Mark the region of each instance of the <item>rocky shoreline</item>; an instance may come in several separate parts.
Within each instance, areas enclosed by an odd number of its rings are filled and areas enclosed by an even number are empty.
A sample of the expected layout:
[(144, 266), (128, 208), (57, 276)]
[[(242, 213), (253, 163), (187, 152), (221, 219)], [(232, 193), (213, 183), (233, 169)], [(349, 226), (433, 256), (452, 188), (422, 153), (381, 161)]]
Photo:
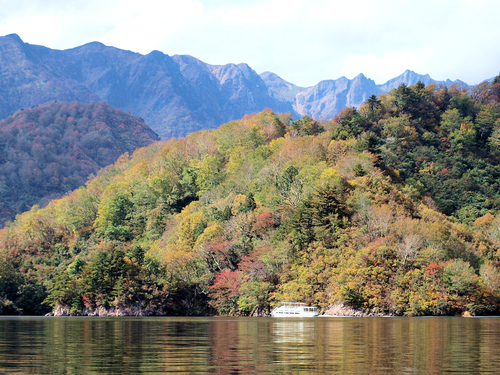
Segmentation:
[(94, 309), (85, 308), (82, 313), (72, 313), (67, 307), (59, 306), (54, 310), (44, 316), (52, 316), (56, 317), (69, 316), (109, 317), (132, 316), (163, 316), (168, 314), (160, 310), (152, 308), (144, 309), (139, 308), (135, 307), (116, 307), (106, 308), (101, 306)]
[(396, 316), (392, 314), (381, 313), (377, 312), (369, 312), (369, 313), (358, 310), (356, 310), (346, 306), (342, 303), (340, 303), (329, 306), (322, 316), (327, 316), (350, 317), (381, 317)]
[[(51, 312), (45, 315), (46, 316), (60, 317), (69, 316), (107, 317), (142, 316), (163, 316), (168, 315), (164, 311), (150, 308), (148, 309), (143, 309), (136, 307), (114, 307), (106, 308), (101, 306), (94, 308), (86, 308), (80, 313), (72, 313), (67, 307), (59, 306)], [(378, 313), (372, 312), (368, 313), (348, 307), (341, 303), (329, 306), (328, 308), (321, 316), (355, 317), (373, 317), (396, 316), (390, 314)], [(259, 317), (268, 316), (262, 311), (256, 311), (250, 316)]]
[[(44, 316), (51, 317), (77, 316), (100, 317), (114, 317), (137, 316), (164, 316), (169, 315), (162, 310), (153, 308), (143, 309), (136, 307), (114, 307), (106, 308), (101, 306), (94, 308), (86, 308), (80, 313), (72, 313), (67, 307), (59, 306), (54, 310)], [(360, 310), (353, 309), (341, 303), (337, 303), (329, 306), (321, 316), (344, 317), (393, 317), (398, 315), (376, 312), (364, 312)], [(268, 316), (262, 311), (257, 311), (250, 315), (253, 317), (263, 317)], [(473, 316), (467, 311), (457, 316), (468, 317)]]

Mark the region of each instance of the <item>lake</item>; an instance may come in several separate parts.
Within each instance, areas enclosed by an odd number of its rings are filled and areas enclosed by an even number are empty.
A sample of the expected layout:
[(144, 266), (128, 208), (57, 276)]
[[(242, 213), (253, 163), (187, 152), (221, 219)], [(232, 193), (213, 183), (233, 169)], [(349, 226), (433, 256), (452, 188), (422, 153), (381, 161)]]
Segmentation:
[(468, 318), (446, 317), (406, 318), (351, 318), (329, 317), (305, 318), (181, 318), (164, 317), (142, 318), (34, 317), (0, 317), (0, 373), (95, 374), (139, 374), (160, 373), (193, 374), (439, 374), (453, 373), (457, 374), (500, 373), (500, 318)]

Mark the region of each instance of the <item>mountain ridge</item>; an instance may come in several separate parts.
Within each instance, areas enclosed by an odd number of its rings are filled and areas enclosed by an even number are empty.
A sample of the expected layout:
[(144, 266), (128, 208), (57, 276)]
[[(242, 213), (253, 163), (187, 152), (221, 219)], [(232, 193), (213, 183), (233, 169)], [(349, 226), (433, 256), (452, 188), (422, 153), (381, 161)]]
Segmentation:
[(292, 84), (282, 79), (274, 73), (264, 71), (261, 75), (271, 91), (274, 97), (291, 102), (295, 111), (301, 115), (308, 115), (314, 118), (326, 120), (335, 117), (338, 112), (346, 107), (358, 107), (367, 100), (370, 95), (377, 95), (384, 94), (404, 83), (408, 86), (413, 85), (420, 81), (426, 85), (434, 83), (438, 85), (450, 86), (455, 83), (465, 84), (458, 80), (453, 81), (449, 80), (443, 81), (438, 81), (431, 78), (428, 74), (424, 75), (419, 74), (407, 69), (404, 73), (387, 81), (386, 83), (377, 85), (372, 79), (368, 78), (362, 73), (359, 74), (351, 80), (343, 76), (335, 80), (323, 80), (314, 86), (306, 87), (300, 87)]
[(385, 93), (403, 83), (411, 85), (420, 80), (425, 84), (433, 83), (451, 85), (452, 81), (435, 81), (428, 75), (420, 75), (409, 70), (381, 85), (361, 74), (350, 80), (345, 77), (321, 81), (314, 86), (301, 87), (284, 80), (274, 73), (266, 72), (258, 75), (247, 63), (218, 65), (210, 65), (190, 55), (169, 55), (156, 50), (144, 55), (95, 42), (64, 50), (58, 50), (26, 43), (15, 33), (0, 38), (0, 118), (5, 118), (17, 110), (54, 100), (87, 103), (102, 100), (122, 110), (131, 112), (144, 119), (149, 126), (163, 138), (181, 137), (198, 130), (215, 128), (222, 124), (268, 108), (279, 113), (290, 112), (295, 118), (306, 114), (317, 119), (330, 119), (346, 106), (358, 107), (371, 95)]

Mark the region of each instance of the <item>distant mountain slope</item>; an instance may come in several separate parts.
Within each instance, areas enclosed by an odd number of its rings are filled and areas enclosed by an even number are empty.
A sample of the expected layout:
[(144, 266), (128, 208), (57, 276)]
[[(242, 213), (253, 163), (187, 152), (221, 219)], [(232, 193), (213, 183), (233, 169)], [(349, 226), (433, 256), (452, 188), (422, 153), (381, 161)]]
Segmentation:
[(160, 138), (139, 118), (116, 109), (103, 102), (96, 102), (89, 104), (51, 102), (20, 111), (0, 122), (0, 228), (8, 220), (13, 220), (16, 214), (25, 211), (35, 204), (45, 205), (49, 201), (83, 185), (90, 174), (95, 173), (100, 169), (114, 163), (120, 155), (148, 145)]
[(280, 112), (293, 111), (292, 106), (271, 97), (261, 77), (246, 64), (217, 66), (211, 66), (189, 56), (169, 56), (157, 51), (144, 55), (118, 49), (95, 42), (71, 49), (61, 51), (24, 43), (16, 34), (0, 38), (0, 118), (4, 118), (14, 111), (51, 100), (68, 101), (77, 100), (85, 103), (97, 100), (103, 100), (114, 106), (142, 117), (163, 138), (179, 137), (203, 128), (213, 128), (223, 123), (243, 116), (248, 113), (260, 111), (268, 106)]
[[(330, 119), (346, 106), (359, 106), (371, 95), (387, 92), (403, 83), (410, 85), (420, 80), (426, 85), (435, 81), (427, 75), (421, 75), (408, 71), (382, 85), (376, 85), (374, 81), (361, 74), (351, 80), (344, 77), (334, 80), (325, 80), (312, 87), (304, 88), (292, 84), (269, 72), (259, 75), (246, 64), (209, 65), (191, 56), (169, 56), (157, 50), (145, 55), (106, 46), (97, 42), (66, 50), (54, 50), (41, 46), (24, 43), (17, 34), (0, 37), (0, 118), (5, 118), (15, 111), (52, 100), (89, 102), (102, 100), (125, 111), (130, 111), (144, 119), (146, 123), (163, 138), (180, 137), (198, 130), (213, 128), (229, 121), (241, 118), (246, 114), (259, 112), (267, 107), (276, 112), (290, 112), (296, 117), (307, 114), (318, 119)], [(453, 82), (449, 81), (439, 82), (448, 85)]]
[(386, 83), (378, 86), (382, 92), (387, 92), (392, 89), (396, 88), (403, 83), (409, 86), (415, 84), (420, 81), (426, 86), (434, 83), (438, 85), (450, 86), (454, 83), (464, 83), (459, 80), (452, 81), (448, 79), (445, 81), (437, 81), (433, 79), (427, 74), (425, 75), (421, 75), (407, 69), (403, 74), (387, 81)]
[[(302, 115), (308, 115), (318, 119), (322, 119), (326, 120), (335, 117), (340, 110), (346, 107), (358, 107), (367, 100), (367, 98), (373, 94), (378, 95), (386, 93), (404, 83), (409, 86), (416, 84), (419, 80), (426, 85), (433, 84), (449, 86), (455, 83), (449, 80), (443, 81), (437, 81), (433, 79), (428, 75), (421, 75), (407, 69), (403, 74), (388, 81), (381, 85), (376, 85), (374, 81), (360, 74), (351, 80), (344, 77), (334, 80), (325, 80), (320, 82), (314, 86), (306, 88), (299, 87), (285, 81), (275, 74), (270, 72), (263, 72), (261, 76), (275, 99), (285, 101), (292, 104), (294, 111)], [(454, 81), (461, 83), (461, 81)]]
[(47, 102), (51, 100), (68, 101), (78, 100), (82, 102), (87, 102), (99, 100), (99, 96), (93, 93), (91, 89), (79, 83), (73, 79), (62, 79), (67, 73), (67, 67), (59, 64), (57, 69), (53, 66), (56, 59), (52, 56), (58, 52), (44, 47), (26, 44), (16, 35), (10, 35), (6, 37), (0, 37), (0, 115), (2, 119), (20, 109)]

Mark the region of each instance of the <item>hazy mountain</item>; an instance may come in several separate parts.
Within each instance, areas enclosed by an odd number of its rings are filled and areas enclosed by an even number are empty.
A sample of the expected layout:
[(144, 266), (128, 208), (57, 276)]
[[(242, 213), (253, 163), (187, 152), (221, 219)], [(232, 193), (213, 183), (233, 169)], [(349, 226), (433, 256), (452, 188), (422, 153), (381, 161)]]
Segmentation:
[[(372, 80), (360, 74), (351, 80), (344, 77), (334, 80), (327, 80), (319, 82), (317, 85), (305, 88), (296, 86), (282, 79), (274, 73), (268, 72), (262, 73), (261, 76), (268, 87), (274, 98), (291, 103), (295, 111), (302, 115), (308, 115), (318, 119), (329, 119), (333, 117), (342, 109), (346, 107), (358, 107), (366, 101), (368, 97), (373, 94), (377, 95), (386, 93), (404, 83), (409, 86), (416, 84), (419, 80), (426, 85), (433, 84), (449, 86), (455, 83), (449, 80), (443, 81), (437, 81), (433, 79), (428, 75), (421, 75), (407, 69), (403, 74), (388, 81), (382, 85), (378, 85)], [(454, 81), (461, 83), (461, 81)]]
[[(125, 111), (130, 111), (144, 119), (147, 124), (163, 138), (180, 137), (200, 129), (214, 128), (229, 121), (241, 118), (246, 114), (258, 112), (267, 107), (276, 112), (290, 112), (296, 117), (307, 114), (318, 119), (329, 119), (346, 106), (360, 106), (370, 95), (383, 93), (403, 83), (410, 85), (420, 80), (425, 84), (437, 82), (427, 75), (421, 75), (408, 71), (382, 85), (376, 85), (374, 81), (361, 74), (351, 80), (344, 77), (334, 80), (325, 80), (312, 87), (304, 88), (285, 81), (275, 74), (267, 72), (259, 75), (246, 64), (209, 65), (191, 56), (170, 56), (158, 51), (144, 55), (103, 45), (97, 42), (66, 50), (54, 50), (41, 46), (24, 43), (16, 33), (0, 38), (0, 118), (4, 118), (15, 111), (52, 100), (88, 102), (102, 100)], [(450, 80), (436, 83), (450, 85)]]
[(246, 64), (217, 66), (209, 65), (189, 56), (169, 56), (157, 51), (144, 55), (111, 47), (95, 42), (67, 50), (55, 50), (25, 43), (16, 34), (0, 37), (0, 118), (4, 118), (16, 110), (52, 100), (65, 101), (77, 100), (84, 103), (97, 100), (103, 100), (114, 106), (142, 117), (163, 138), (178, 137), (205, 128), (213, 128), (223, 123), (269, 107), (280, 112), (292, 111), (292, 106), (271, 97), (261, 77)]
[(445, 81), (437, 81), (431, 78), (428, 74), (424, 75), (421, 75), (407, 69), (403, 74), (387, 81), (385, 84), (377, 86), (384, 92), (387, 92), (392, 89), (396, 88), (403, 83), (407, 85), (413, 85), (420, 81), (426, 86), (431, 84), (436, 83), (437, 85), (450, 86), (454, 83), (459, 83), (463, 84), (463, 82), (459, 80), (452, 81), (448, 79)]

